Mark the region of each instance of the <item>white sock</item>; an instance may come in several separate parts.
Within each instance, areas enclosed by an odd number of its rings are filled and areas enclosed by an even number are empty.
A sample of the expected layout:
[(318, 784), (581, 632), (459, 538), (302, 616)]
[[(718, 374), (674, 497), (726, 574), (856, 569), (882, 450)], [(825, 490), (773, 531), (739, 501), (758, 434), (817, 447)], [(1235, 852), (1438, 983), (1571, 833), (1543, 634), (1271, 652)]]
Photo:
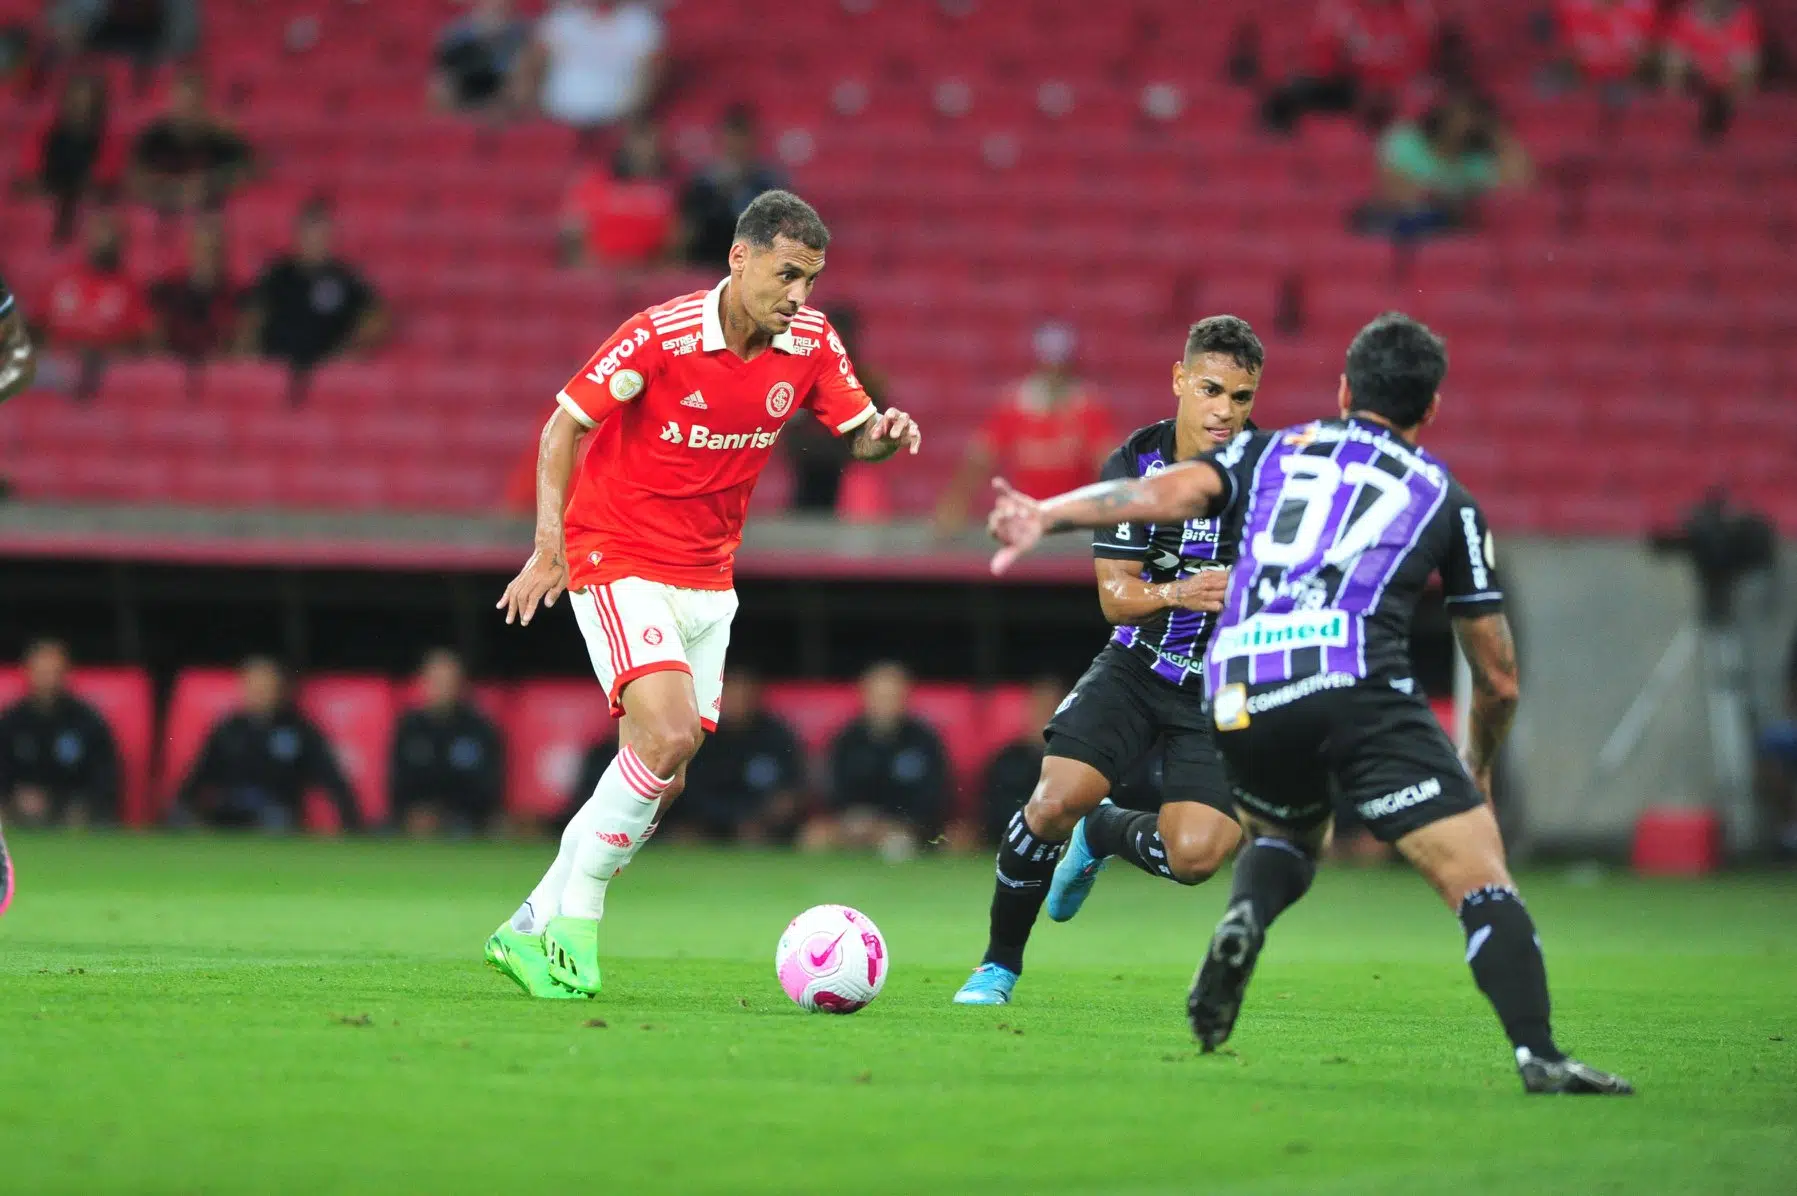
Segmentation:
[(560, 914), (561, 896), (574, 866), (576, 845), (596, 832), (599, 807), (596, 790), (571, 819), (562, 835), (556, 857), (527, 899), (510, 918), (510, 924), (521, 933), (532, 934), (540, 932), (548, 920)]
[(602, 918), (607, 885), (636, 853), (658, 811), (660, 797), (673, 781), (655, 776), (628, 745), (623, 745), (581, 813), (593, 810), (593, 819), (575, 841), (571, 868), (560, 897), (559, 912), (568, 916)]

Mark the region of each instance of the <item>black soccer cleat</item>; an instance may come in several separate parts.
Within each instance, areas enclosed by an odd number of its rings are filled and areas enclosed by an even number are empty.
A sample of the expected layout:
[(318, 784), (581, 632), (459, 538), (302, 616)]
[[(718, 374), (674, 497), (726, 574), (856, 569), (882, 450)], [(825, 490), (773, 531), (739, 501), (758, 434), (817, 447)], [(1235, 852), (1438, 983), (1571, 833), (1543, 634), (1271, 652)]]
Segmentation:
[(1517, 1048), (1518, 1070), (1526, 1092), (1536, 1094), (1633, 1095), (1635, 1090), (1627, 1080), (1619, 1076), (1603, 1072), (1571, 1059), (1551, 1062), (1534, 1057), (1526, 1048)]
[(1228, 1039), (1239, 1014), (1245, 991), (1265, 939), (1250, 902), (1242, 901), (1231, 906), (1217, 927), (1188, 997), (1188, 1019), (1204, 1053), (1213, 1051)]

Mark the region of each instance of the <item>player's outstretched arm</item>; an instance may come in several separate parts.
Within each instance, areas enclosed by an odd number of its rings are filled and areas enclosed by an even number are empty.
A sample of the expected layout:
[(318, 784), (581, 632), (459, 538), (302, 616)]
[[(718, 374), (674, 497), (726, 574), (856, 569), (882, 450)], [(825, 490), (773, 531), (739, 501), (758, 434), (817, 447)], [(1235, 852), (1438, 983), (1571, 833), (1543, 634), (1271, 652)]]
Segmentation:
[(1474, 684), (1465, 757), (1466, 766), (1489, 800), (1492, 768), (1509, 729), (1520, 698), (1520, 682), (1513, 638), (1506, 616), (1501, 612), (1453, 619), (1454, 633), (1469, 664)]
[(5, 291), (4, 284), (0, 284), (0, 402), (28, 388), (35, 377), (36, 361), (34, 349), (16, 305)]
[(992, 572), (1000, 575), (1019, 557), (1031, 550), (1043, 535), (1126, 522), (1174, 522), (1210, 515), (1227, 495), (1224, 477), (1217, 466), (1203, 460), (1177, 464), (1154, 476), (1102, 482), (1044, 500), (1035, 500), (1018, 492), (1002, 479), (993, 479), (999, 498), (988, 520), (988, 531), (1003, 545), (992, 561)]
[(563, 518), (579, 442), (587, 430), (564, 409), (558, 406), (545, 425), (540, 438), (537, 471), (537, 501), (534, 550), (520, 572), (507, 587), (495, 607), (505, 612), (506, 623), (529, 624), (539, 604), (549, 608), (565, 590), (568, 581)]
[(921, 433), (915, 421), (906, 413), (896, 408), (889, 408), (866, 422), (851, 441), (851, 453), (855, 459), (867, 462), (882, 461), (897, 453), (901, 448), (907, 448), (911, 454), (917, 454), (921, 445)]

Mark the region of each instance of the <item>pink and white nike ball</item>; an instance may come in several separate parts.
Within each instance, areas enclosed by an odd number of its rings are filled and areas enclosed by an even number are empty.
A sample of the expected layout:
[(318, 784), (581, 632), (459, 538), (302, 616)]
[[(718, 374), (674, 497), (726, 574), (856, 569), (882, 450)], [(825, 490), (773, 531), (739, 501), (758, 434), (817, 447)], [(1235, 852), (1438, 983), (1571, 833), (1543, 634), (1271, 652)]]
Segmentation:
[(870, 1003), (880, 992), (887, 974), (888, 956), (885, 942), (878, 928), (864, 914), (847, 906), (831, 904), (810, 908), (791, 921), (779, 941), (775, 960), (778, 980), (786, 994), (804, 1010), (843, 1014), (853, 1013)]

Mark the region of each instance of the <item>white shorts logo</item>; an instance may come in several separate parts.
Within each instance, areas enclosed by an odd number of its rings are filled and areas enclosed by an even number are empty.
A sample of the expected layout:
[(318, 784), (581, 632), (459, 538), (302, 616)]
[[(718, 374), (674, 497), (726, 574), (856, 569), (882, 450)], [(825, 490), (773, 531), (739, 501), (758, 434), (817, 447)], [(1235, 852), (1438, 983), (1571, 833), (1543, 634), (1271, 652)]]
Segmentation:
[(766, 398), (766, 409), (769, 415), (776, 418), (784, 416), (793, 406), (795, 391), (791, 383), (784, 381), (779, 381), (769, 391)]
[(609, 383), (609, 390), (612, 397), (619, 402), (627, 402), (637, 397), (643, 391), (644, 381), (642, 374), (633, 369), (622, 369), (612, 376)]
[(1363, 803), (1358, 804), (1357, 808), (1363, 819), (1370, 820), (1389, 816), (1442, 795), (1443, 789), (1440, 779), (1432, 777), (1423, 781)]

